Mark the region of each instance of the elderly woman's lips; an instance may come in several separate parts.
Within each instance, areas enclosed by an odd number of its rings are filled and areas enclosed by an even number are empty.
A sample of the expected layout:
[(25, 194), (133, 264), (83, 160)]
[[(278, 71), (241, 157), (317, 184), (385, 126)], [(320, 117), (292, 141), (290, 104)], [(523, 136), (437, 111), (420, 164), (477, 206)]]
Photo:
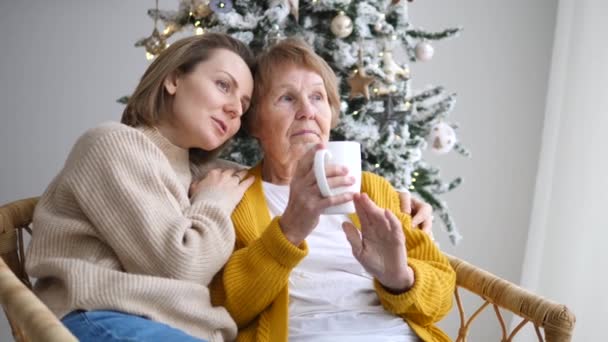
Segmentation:
[(314, 131), (312, 130), (300, 130), (302, 131), (298, 131), (293, 134), (292, 133), (292, 138), (293, 137), (306, 134), (313, 134), (317, 136), (319, 135)]

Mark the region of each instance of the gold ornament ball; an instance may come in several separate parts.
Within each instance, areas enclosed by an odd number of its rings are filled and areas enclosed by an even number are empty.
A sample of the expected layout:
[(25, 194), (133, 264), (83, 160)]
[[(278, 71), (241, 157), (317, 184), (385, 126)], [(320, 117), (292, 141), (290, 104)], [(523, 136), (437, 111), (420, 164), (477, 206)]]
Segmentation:
[(199, 18), (203, 18), (208, 16), (212, 14), (213, 12), (209, 6), (209, 2), (208, 0), (204, 0), (202, 1), (198, 1), (194, 4), (192, 12), (193, 12), (194, 17)]
[(353, 29), (353, 23), (351, 18), (347, 16), (344, 12), (341, 12), (332, 20), (330, 28), (332, 32), (335, 36), (339, 38), (343, 38), (347, 37), (352, 33)]

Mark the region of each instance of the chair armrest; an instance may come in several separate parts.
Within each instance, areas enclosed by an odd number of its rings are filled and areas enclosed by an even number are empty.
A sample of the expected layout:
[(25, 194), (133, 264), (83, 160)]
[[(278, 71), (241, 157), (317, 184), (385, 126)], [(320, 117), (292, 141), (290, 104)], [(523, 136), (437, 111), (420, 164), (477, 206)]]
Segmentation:
[[(528, 291), (512, 283), (453, 256), (447, 255), (449, 260), (457, 275), (456, 298), (461, 319), (461, 325), (457, 341), (466, 341), (466, 337), (470, 324), (481, 311), (489, 305), (493, 305), (503, 332), (503, 341), (510, 341), (513, 336), (518, 333), (523, 326), (529, 322), (533, 324), (538, 338), (542, 341), (540, 329), (544, 329), (544, 336), (547, 342), (570, 341), (575, 323), (575, 316), (565, 305), (559, 304)], [(458, 288), (463, 288), (482, 297), (485, 302), (466, 322), (462, 305), (458, 292)], [(505, 309), (522, 318), (521, 322), (507, 337), (507, 330), (500, 312), (499, 308)]]
[(47, 341), (51, 342), (78, 341), (61, 323), (58, 319), (16, 276), (6, 264), (2, 258), (0, 258), (0, 301), (6, 312), (18, 322), (23, 331), (27, 332), (27, 337), (33, 341)]

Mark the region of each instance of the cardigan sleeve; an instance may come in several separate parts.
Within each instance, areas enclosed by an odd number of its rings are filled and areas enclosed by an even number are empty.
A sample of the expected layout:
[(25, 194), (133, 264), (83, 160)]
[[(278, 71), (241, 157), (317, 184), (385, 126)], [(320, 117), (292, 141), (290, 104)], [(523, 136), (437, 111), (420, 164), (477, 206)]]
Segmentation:
[(202, 200), (190, 205), (186, 193), (166, 157), (146, 136), (136, 131), (120, 131), (104, 135), (79, 147), (81, 151), (73, 166), (67, 172), (68, 184), (79, 206), (99, 236), (90, 238), (101, 238), (118, 257), (125, 271), (132, 273), (208, 283), (230, 255), (234, 245), (234, 232), (229, 210)]
[(448, 260), (426, 234), (420, 230), (411, 228), (411, 219), (409, 215), (401, 212), (398, 193), (393, 189), (387, 181), (378, 176), (367, 174), (364, 181), (364, 190), (376, 204), (394, 212), (402, 224), (406, 240), (406, 246), (409, 266), (413, 269), (415, 276), (415, 282), (412, 288), (402, 294), (395, 294), (388, 292), (376, 279), (374, 283), (375, 289), (383, 306), (386, 310), (402, 317), (406, 317), (419, 325), (426, 326), (437, 322), (447, 315), (451, 309), (456, 277), (455, 272), (450, 265)]
[(286, 288), (291, 271), (308, 253), (308, 248), (305, 241), (299, 246), (294, 245), (286, 239), (279, 225), (279, 217), (275, 217), (259, 237), (247, 246), (235, 251), (228, 261), (223, 270), (224, 300), (223, 304), (241, 329), (246, 326), (272, 303), (282, 290)]

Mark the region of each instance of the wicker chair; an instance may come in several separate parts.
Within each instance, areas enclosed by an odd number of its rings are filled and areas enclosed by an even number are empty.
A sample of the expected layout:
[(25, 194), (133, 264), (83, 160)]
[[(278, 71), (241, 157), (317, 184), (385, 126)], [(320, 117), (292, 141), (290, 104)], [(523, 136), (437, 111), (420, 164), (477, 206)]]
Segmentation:
[[(488, 306), (492, 306), (502, 331), (501, 341), (511, 341), (527, 322), (533, 325), (539, 341), (556, 342), (571, 341), (575, 320), (573, 313), (566, 307), (531, 293), (507, 281), (493, 275), (453, 256), (448, 256), (457, 274), (457, 285), (455, 297), (460, 318), (460, 327), (456, 341), (465, 342), (470, 328), (476, 317)], [(42, 302), (31, 292), (31, 284), (24, 268), (24, 246), (23, 241), (24, 231), (31, 234), (30, 225), (37, 197), (14, 202), (0, 207), (0, 293), (0, 300), (9, 320), (16, 341), (77, 341)], [(469, 318), (465, 316), (459, 290), (467, 290), (481, 297), (482, 304)], [(509, 334), (500, 309), (507, 310), (520, 317), (521, 321)]]

